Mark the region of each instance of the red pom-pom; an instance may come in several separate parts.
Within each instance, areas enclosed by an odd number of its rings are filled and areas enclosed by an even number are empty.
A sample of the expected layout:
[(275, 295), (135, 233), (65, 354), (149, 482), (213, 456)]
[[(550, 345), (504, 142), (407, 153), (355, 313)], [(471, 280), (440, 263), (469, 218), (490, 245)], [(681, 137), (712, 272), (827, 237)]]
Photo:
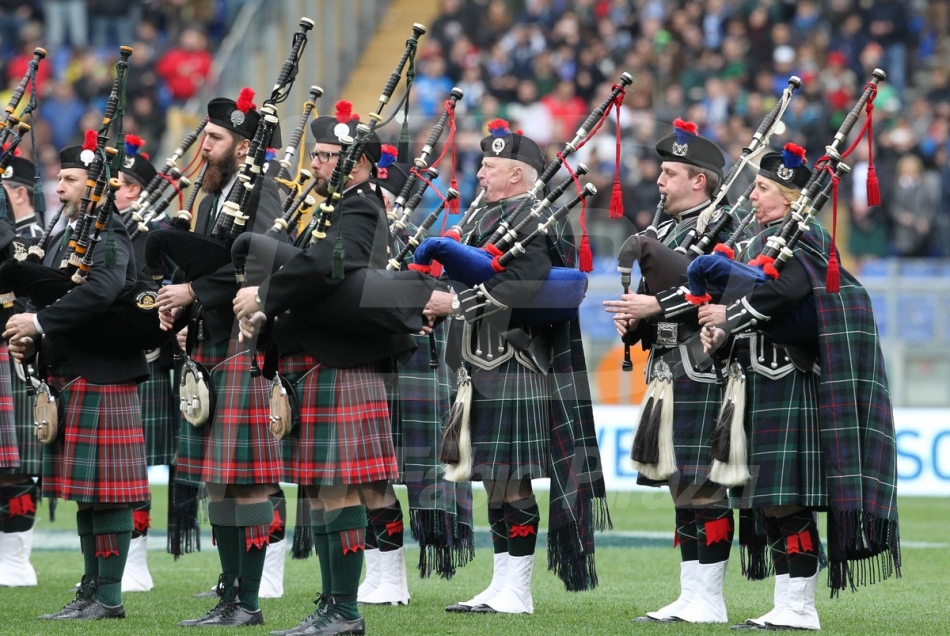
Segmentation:
[(516, 129), (515, 133), (519, 135), (524, 135), (523, 130), (520, 129)]
[(702, 305), (709, 302), (713, 299), (710, 294), (706, 293), (701, 296), (697, 296), (690, 293), (686, 293), (684, 297), (685, 297), (686, 301), (693, 305)]
[(578, 267), (581, 272), (588, 273), (593, 270), (593, 256), (588, 237), (586, 233), (582, 235), (579, 251), (579, 260)]
[(621, 186), (618, 178), (615, 177), (609, 205), (609, 218), (615, 219), (623, 217), (623, 212), (624, 212)]
[(676, 118), (673, 123), (674, 127), (692, 135), (698, 135), (698, 128), (696, 124), (692, 122), (687, 121)]
[(254, 108), (253, 99), (255, 95), (254, 90), (248, 87), (245, 87), (240, 90), (239, 96), (236, 102), (236, 109), (246, 114), (249, 110)]
[(833, 249), (829, 260), (826, 277), (826, 291), (830, 293), (838, 293), (840, 289), (840, 269), (837, 255), (837, 251)]
[(98, 146), (98, 140), (97, 131), (90, 129), (85, 131), (83, 144), (82, 149), (85, 150), (95, 151)]
[(352, 103), (345, 100), (340, 100), (335, 105), (335, 114), (336, 118), (339, 123), (347, 123), (351, 120), (352, 112)]
[(801, 158), (803, 163), (807, 163), (806, 154), (806, 150), (801, 146), (791, 142), (787, 142), (784, 147), (784, 150)]
[(484, 250), (494, 257), (501, 256), (503, 252), (492, 243), (484, 245)]
[(714, 247), (713, 251), (731, 260), (735, 260), (735, 253), (733, 249), (728, 246), (724, 244), (720, 243)]
[(142, 152), (138, 152), (139, 156), (146, 160), (150, 160), (150, 155), (149, 157), (148, 153)]

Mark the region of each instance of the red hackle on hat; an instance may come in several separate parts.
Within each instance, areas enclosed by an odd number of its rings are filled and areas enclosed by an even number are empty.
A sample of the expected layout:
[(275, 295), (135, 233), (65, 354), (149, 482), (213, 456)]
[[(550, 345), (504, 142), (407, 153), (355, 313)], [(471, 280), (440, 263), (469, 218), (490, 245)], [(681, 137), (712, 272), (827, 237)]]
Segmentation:
[(145, 141), (140, 137), (134, 134), (127, 134), (124, 139), (125, 149), (125, 153), (127, 157), (138, 155), (140, 149), (145, 145)]
[(246, 114), (250, 110), (255, 108), (253, 101), (255, 95), (255, 91), (248, 87), (242, 87), (235, 105), (236, 109)]
[(335, 105), (335, 114), (336, 118), (339, 123), (347, 123), (353, 118), (352, 107), (352, 103), (345, 100), (340, 100)]
[(783, 159), (783, 163), (786, 167), (795, 168), (807, 163), (806, 150), (801, 146), (790, 142), (785, 144), (782, 154)]
[(510, 134), (509, 124), (506, 120), (498, 118), (488, 123), (487, 126), (489, 133), (494, 137), (503, 137)]
[(83, 144), (82, 149), (85, 150), (95, 151), (98, 146), (98, 139), (97, 132), (91, 129), (87, 129), (84, 134), (84, 140)]

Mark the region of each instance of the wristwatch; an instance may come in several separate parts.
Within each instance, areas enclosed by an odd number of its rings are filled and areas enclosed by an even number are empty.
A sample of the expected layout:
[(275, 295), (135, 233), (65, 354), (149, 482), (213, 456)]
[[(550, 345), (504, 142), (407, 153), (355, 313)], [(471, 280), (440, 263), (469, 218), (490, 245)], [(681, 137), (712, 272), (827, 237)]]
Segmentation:
[(457, 295), (453, 295), (451, 302), (451, 307), (453, 317), (460, 317), (462, 314), (460, 301)]
[(259, 294), (259, 293), (256, 292), (254, 298), (254, 299), (259, 306), (260, 310), (263, 311), (264, 305)]

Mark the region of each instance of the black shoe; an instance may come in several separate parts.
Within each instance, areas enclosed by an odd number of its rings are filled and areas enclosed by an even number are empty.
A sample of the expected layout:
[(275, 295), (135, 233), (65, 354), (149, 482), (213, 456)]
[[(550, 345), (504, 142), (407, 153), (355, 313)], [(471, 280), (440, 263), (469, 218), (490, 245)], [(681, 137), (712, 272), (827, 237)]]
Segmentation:
[(315, 623), (302, 630), (291, 632), (292, 636), (333, 636), (346, 634), (361, 635), (365, 634), (365, 622), (362, 616), (356, 619), (347, 619), (341, 616), (335, 607), (331, 604), (324, 615), (318, 619)]
[(39, 616), (40, 619), (48, 620), (61, 618), (67, 615), (76, 613), (83, 609), (88, 604), (92, 603), (91, 599), (82, 598), (78, 593), (76, 597), (71, 601), (58, 612), (50, 613)]
[(482, 604), (472, 608), (471, 611), (474, 613), (499, 613), (495, 609), (486, 604)]
[(236, 626), (264, 625), (263, 613), (260, 609), (253, 611), (248, 610), (242, 607), (236, 599), (228, 608), (221, 612), (216, 616), (200, 623), (197, 625), (202, 627), (209, 626), (221, 626), (223, 627)]
[(222, 613), (230, 608), (234, 601), (226, 601), (222, 598), (217, 604), (202, 617), (195, 619), (189, 619), (181, 621), (177, 624), (180, 626), (197, 626), (207, 621), (215, 618)]
[(446, 612), (455, 613), (471, 613), (474, 606), (466, 605), (461, 603), (457, 603), (447, 606), (445, 609)]
[(123, 605), (109, 606), (105, 605), (98, 600), (93, 600), (88, 602), (84, 607), (76, 612), (70, 613), (57, 617), (57, 620), (82, 619), (92, 620), (107, 619), (124, 619), (126, 615)]
[(313, 601), (318, 606), (311, 614), (304, 619), (296, 626), (292, 628), (284, 630), (276, 630), (269, 632), (273, 636), (290, 636), (301, 632), (312, 625), (325, 615), (329, 606), (327, 595), (321, 594)]

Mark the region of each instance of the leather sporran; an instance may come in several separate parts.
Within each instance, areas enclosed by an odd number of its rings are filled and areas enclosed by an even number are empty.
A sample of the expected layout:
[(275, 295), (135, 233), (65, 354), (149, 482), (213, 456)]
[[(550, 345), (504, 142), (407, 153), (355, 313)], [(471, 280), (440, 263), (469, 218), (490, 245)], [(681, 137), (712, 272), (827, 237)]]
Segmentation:
[(291, 382), (279, 373), (275, 373), (272, 383), (269, 404), (270, 413), (269, 420), (269, 428), (272, 434), (280, 441), (287, 436), (299, 423), (299, 411), (296, 393)]
[(214, 416), (216, 404), (216, 394), (211, 375), (205, 366), (186, 356), (182, 369), (180, 384), (180, 409), (184, 418), (196, 428), (212, 422)]
[(40, 381), (36, 387), (33, 410), (34, 418), (34, 434), (42, 444), (51, 444), (57, 439), (64, 421), (64, 402), (59, 392), (44, 381)]

